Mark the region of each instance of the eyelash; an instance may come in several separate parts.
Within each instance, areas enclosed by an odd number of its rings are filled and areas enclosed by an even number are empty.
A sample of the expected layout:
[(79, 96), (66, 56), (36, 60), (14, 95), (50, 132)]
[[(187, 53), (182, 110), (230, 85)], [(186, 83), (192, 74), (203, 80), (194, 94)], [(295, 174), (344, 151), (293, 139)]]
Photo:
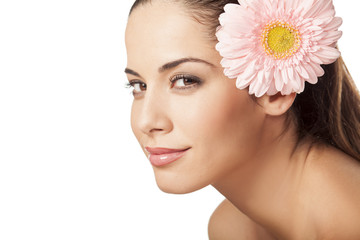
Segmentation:
[[(198, 77), (190, 75), (184, 74), (180, 74), (172, 77), (169, 80), (171, 84), (171, 88), (173, 88), (177, 90), (187, 90), (189, 89), (198, 87), (202, 82)], [(144, 91), (136, 92), (135, 89), (136, 84), (140, 84), (140, 87), (142, 87), (146, 88), (146, 84), (143, 82), (139, 80), (132, 80), (128, 82), (130, 83), (126, 83), (126, 87), (129, 88), (133, 88), (133, 95), (135, 96), (142, 93)], [(185, 81), (188, 80), (194, 82), (189, 85), (185, 85), (186, 83), (184, 82), (184, 84), (185, 86), (178, 87), (174, 87), (174, 84), (179, 80), (183, 79)]]
[(144, 87), (144, 84), (146, 89), (146, 84), (143, 82), (139, 80), (130, 80), (127, 84), (126, 82), (126, 86), (127, 88), (131, 88), (133, 89), (132, 94), (135, 96), (142, 93), (143, 92), (136, 92), (135, 89), (135, 85), (138, 84), (141, 86), (139, 87)]
[[(179, 90), (186, 90), (197, 87), (202, 83), (202, 80), (195, 76), (184, 74), (181, 74), (177, 75), (173, 76), (175, 77), (170, 78), (171, 86), (173, 88), (175, 83), (179, 80), (183, 79), (184, 80), (189, 80), (193, 82), (189, 85), (181, 86), (182, 87), (177, 87), (174, 89)], [(184, 84), (186, 84), (185, 81)]]

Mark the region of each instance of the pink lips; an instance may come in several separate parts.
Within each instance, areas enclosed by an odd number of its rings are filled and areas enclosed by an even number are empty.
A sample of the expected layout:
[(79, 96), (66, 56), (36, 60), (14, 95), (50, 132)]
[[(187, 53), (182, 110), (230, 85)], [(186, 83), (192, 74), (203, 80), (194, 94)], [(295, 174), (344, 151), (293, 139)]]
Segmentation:
[(149, 159), (151, 163), (155, 166), (162, 166), (173, 162), (181, 158), (190, 148), (182, 149), (175, 149), (159, 148), (155, 148), (145, 147), (145, 148), (150, 154)]

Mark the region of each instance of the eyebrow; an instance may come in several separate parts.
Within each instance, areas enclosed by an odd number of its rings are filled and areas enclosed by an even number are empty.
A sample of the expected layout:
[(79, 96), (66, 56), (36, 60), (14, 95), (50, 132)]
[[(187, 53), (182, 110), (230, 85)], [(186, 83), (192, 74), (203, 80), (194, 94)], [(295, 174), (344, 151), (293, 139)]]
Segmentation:
[[(182, 59), (175, 60), (167, 63), (160, 67), (158, 70), (160, 73), (171, 69), (176, 67), (180, 65), (181, 64), (188, 62), (192, 62), (203, 63), (208, 65), (212, 67), (215, 67), (215, 65), (211, 63), (201, 59), (197, 58), (180, 58)], [(135, 71), (128, 68), (126, 68), (125, 71), (125, 73), (133, 75), (139, 77), (141, 77), (141, 75)]]
[(141, 75), (133, 70), (132, 70), (128, 68), (126, 68), (125, 71), (126, 74), (130, 74), (138, 77), (141, 77)]
[(158, 69), (159, 72), (163, 72), (170, 69), (174, 68), (181, 64), (188, 62), (194, 62), (203, 63), (208, 65), (212, 67), (215, 67), (215, 65), (204, 60), (197, 58), (183, 58), (176, 60), (165, 64)]

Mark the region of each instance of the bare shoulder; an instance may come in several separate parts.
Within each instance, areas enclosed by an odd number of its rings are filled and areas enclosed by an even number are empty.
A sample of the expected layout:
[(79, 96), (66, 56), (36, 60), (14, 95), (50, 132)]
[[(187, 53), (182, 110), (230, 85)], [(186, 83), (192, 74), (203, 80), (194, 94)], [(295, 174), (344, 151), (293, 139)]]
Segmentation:
[(310, 168), (308, 181), (318, 190), (324, 189), (324, 191), (328, 191), (326, 195), (335, 194), (340, 198), (347, 198), (347, 203), (356, 202), (356, 207), (360, 207), (359, 200), (360, 202), (360, 162), (339, 150), (332, 147), (321, 147), (319, 151), (312, 156), (309, 164)]
[(337, 149), (330, 147), (322, 147), (318, 153), (314, 155), (310, 162), (309, 167), (310, 171), (306, 178), (306, 183), (304, 192), (307, 192), (306, 201), (313, 214), (319, 235), (327, 239), (360, 239), (360, 230), (359, 226), (360, 218), (360, 162)]
[(209, 239), (212, 240), (236, 240), (243, 239), (252, 240), (263, 239), (261, 240), (271, 239), (263, 228), (254, 222), (244, 214), (235, 207), (232, 203), (225, 199), (216, 209), (212, 215), (209, 221), (208, 229)]

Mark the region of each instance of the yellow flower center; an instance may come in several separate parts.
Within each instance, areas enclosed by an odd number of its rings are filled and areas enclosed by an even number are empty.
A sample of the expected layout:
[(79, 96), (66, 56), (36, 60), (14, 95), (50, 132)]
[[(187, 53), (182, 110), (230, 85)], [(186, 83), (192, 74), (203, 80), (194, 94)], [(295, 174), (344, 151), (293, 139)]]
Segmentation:
[(262, 40), (262, 44), (266, 53), (270, 56), (274, 57), (276, 59), (283, 59), (288, 57), (292, 55), (299, 49), (300, 45), (300, 38), (298, 30), (285, 22), (277, 21), (275, 22), (270, 22), (263, 30), (261, 38)]

